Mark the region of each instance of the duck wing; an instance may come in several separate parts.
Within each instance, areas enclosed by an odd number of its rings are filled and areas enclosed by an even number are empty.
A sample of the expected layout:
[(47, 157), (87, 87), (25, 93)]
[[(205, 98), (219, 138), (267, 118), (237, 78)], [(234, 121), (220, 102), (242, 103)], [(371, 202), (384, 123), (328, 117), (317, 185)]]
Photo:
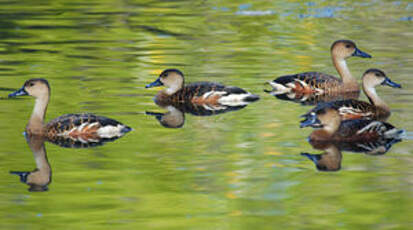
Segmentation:
[(291, 92), (291, 91), (303, 93), (317, 93), (322, 94), (330, 88), (336, 88), (342, 81), (339, 79), (330, 75), (318, 72), (306, 72), (302, 73), (282, 76), (268, 83), (280, 94)]
[(108, 141), (112, 141), (122, 136), (131, 130), (131, 128), (115, 120), (103, 116), (99, 116), (92, 114), (67, 114), (50, 121), (46, 126), (48, 141), (63, 147), (90, 147), (103, 144)]

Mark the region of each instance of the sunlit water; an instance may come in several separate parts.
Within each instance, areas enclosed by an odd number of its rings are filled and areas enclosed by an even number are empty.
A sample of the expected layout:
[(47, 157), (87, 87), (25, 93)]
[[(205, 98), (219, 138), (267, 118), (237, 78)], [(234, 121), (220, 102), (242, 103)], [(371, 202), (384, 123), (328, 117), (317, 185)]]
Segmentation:
[[(406, 1), (261, 1), (43, 1), (39, 2), (5, 1), (0, 3), (0, 203), (0, 229), (279, 229), (413, 229), (413, 159), (412, 155), (413, 107), (411, 76), (413, 58), (412, 27), (413, 3)], [(331, 63), (329, 48), (333, 41), (344, 38), (354, 40), (359, 48), (373, 55), (373, 59), (352, 58), (347, 61), (354, 76), (360, 77), (365, 70), (372, 67), (384, 70), (393, 81), (403, 84), (401, 90), (385, 87), (378, 88), (379, 95), (390, 105), (393, 113), (388, 122), (407, 131), (407, 139), (394, 145), (385, 155), (372, 156), (344, 151), (340, 172), (318, 172), (311, 161), (299, 154), (303, 152), (317, 153), (305, 139), (312, 130), (299, 128), (299, 116), (312, 107), (279, 100), (263, 92), (265, 82), (281, 75), (313, 70), (337, 75)], [(27, 192), (28, 187), (8, 171), (31, 171), (36, 167), (32, 154), (22, 134), (34, 102), (32, 98), (7, 99), (7, 94), (20, 87), (27, 78), (46, 77), (52, 86), (52, 96), (47, 115), (47, 121), (65, 113), (89, 112), (114, 118), (132, 127), (134, 131), (120, 139), (96, 148), (82, 149), (63, 148), (49, 143), (45, 143), (52, 172), (52, 181), (47, 192)], [(144, 89), (145, 84), (152, 82), (164, 68), (177, 67), (185, 73), (187, 82), (208, 80), (241, 87), (261, 96), (261, 100), (240, 110), (213, 116), (185, 115), (185, 123), (181, 129), (169, 129), (161, 126), (154, 116), (145, 115), (146, 111), (162, 113), (167, 112), (154, 104), (153, 97), (159, 89)]]

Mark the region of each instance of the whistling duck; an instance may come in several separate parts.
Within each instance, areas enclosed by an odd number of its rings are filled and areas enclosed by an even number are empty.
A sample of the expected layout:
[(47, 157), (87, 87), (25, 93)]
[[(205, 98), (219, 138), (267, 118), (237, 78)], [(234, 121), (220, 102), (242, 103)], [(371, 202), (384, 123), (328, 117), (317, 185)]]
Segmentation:
[(259, 100), (259, 96), (250, 93), (238, 87), (226, 86), (217, 83), (209, 82), (198, 82), (185, 85), (184, 80), (184, 76), (182, 72), (176, 69), (167, 69), (162, 72), (157, 80), (147, 85), (146, 88), (161, 86), (166, 86), (166, 90), (162, 90), (156, 95), (155, 101), (158, 105), (163, 105), (185, 103), (190, 103), (202, 105), (209, 105), (213, 107), (221, 105), (236, 106), (246, 105), (251, 102)]
[(339, 79), (330, 75), (318, 72), (308, 72), (291, 75), (282, 76), (272, 81), (268, 82), (274, 89), (276, 94), (283, 94), (291, 92), (301, 94), (333, 94), (339, 92), (359, 92), (359, 87), (355, 78), (351, 74), (347, 66), (346, 61), (347, 58), (354, 56), (365, 58), (371, 58), (371, 55), (359, 50), (354, 42), (349, 40), (338, 40), (333, 43), (331, 47), (331, 54), (334, 66), (341, 77), (341, 79)]
[(69, 114), (61, 116), (53, 120), (46, 124), (44, 124), (44, 120), (50, 96), (50, 87), (47, 80), (38, 78), (40, 79), (30, 79), (25, 82), (22, 88), (11, 94), (9, 94), (9, 97), (28, 95), (32, 96), (36, 98), (34, 109), (26, 128), (26, 133), (29, 135), (40, 135), (48, 138), (53, 139), (57, 136), (62, 137), (79, 140), (83, 142), (91, 141), (99, 139), (109, 139), (122, 136), (123, 135), (131, 130), (131, 128), (115, 120), (101, 116), (97, 116), (92, 114)]
[(354, 141), (371, 141), (381, 138), (393, 139), (391, 138), (399, 139), (404, 132), (403, 130), (399, 130), (390, 124), (385, 122), (370, 120), (348, 120), (341, 122), (341, 117), (337, 109), (330, 108), (325, 108), (318, 111), (308, 119), (301, 121), (300, 128), (310, 126), (317, 129), (310, 134), (309, 141), (348, 141), (346, 142)]
[(326, 108), (332, 108), (338, 110), (342, 120), (359, 119), (368, 119), (383, 120), (387, 119), (390, 115), (390, 110), (387, 104), (378, 96), (376, 92), (375, 87), (379, 85), (385, 85), (396, 88), (401, 88), (401, 85), (391, 81), (386, 75), (383, 71), (376, 69), (369, 69), (364, 73), (362, 78), (363, 82), (362, 84), (364, 92), (369, 99), (370, 103), (363, 101), (353, 99), (334, 101), (326, 103), (319, 103), (316, 107), (302, 117), (310, 118), (315, 113), (319, 110)]

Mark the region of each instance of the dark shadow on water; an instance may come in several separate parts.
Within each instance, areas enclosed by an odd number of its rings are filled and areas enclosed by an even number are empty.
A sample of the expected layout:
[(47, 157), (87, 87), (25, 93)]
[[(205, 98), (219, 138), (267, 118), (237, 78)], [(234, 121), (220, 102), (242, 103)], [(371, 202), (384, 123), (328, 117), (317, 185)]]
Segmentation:
[(383, 155), (388, 152), (393, 145), (401, 141), (401, 139), (397, 139), (393, 138), (389, 139), (383, 138), (379, 138), (373, 141), (353, 142), (345, 142), (311, 141), (309, 142), (314, 149), (325, 151), (321, 154), (301, 153), (301, 155), (306, 157), (314, 163), (318, 171), (338, 171), (341, 169), (342, 155), (342, 151), (345, 151), (359, 153), (364, 153), (368, 155), (376, 156)]
[(225, 113), (239, 110), (244, 108), (248, 105), (231, 106), (218, 104), (211, 104), (203, 103), (205, 104), (183, 103), (178, 103), (174, 104), (156, 104), (161, 108), (168, 110), (168, 112), (164, 113), (153, 112), (147, 111), (146, 115), (154, 116), (164, 128), (183, 128), (185, 121), (185, 113), (191, 114), (195, 116), (208, 116), (217, 115)]

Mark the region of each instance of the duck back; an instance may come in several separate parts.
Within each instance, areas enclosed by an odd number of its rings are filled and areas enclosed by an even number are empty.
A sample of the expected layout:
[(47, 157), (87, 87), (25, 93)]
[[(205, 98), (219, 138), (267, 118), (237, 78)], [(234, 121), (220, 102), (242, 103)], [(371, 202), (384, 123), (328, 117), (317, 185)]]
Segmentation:
[(302, 73), (282, 76), (274, 80), (270, 83), (274, 88), (282, 93), (287, 93), (292, 91), (301, 93), (306, 94), (317, 93), (321, 94), (330, 93), (336, 91), (340, 91), (339, 88), (342, 82), (341, 80), (330, 75), (318, 72), (306, 72)]
[[(59, 117), (49, 122), (46, 126), (46, 134), (49, 141), (65, 147), (76, 147), (77, 142), (84, 143), (82, 144), (103, 142), (116, 139), (131, 131), (131, 128), (115, 120), (106, 117), (93, 115), (94, 114), (68, 114)], [(66, 142), (71, 144), (61, 144)]]
[(203, 104), (208, 104), (215, 105), (220, 104), (238, 106), (247, 104), (248, 102), (252, 102), (257, 100), (260, 98), (258, 96), (249, 93), (241, 88), (229, 86), (225, 86), (221, 84), (210, 82), (195, 82), (197, 83), (192, 83), (185, 86), (183, 88), (172, 95), (167, 95), (163, 92), (157, 95), (156, 100), (158, 104), (168, 104), (190, 103), (202, 105)]

